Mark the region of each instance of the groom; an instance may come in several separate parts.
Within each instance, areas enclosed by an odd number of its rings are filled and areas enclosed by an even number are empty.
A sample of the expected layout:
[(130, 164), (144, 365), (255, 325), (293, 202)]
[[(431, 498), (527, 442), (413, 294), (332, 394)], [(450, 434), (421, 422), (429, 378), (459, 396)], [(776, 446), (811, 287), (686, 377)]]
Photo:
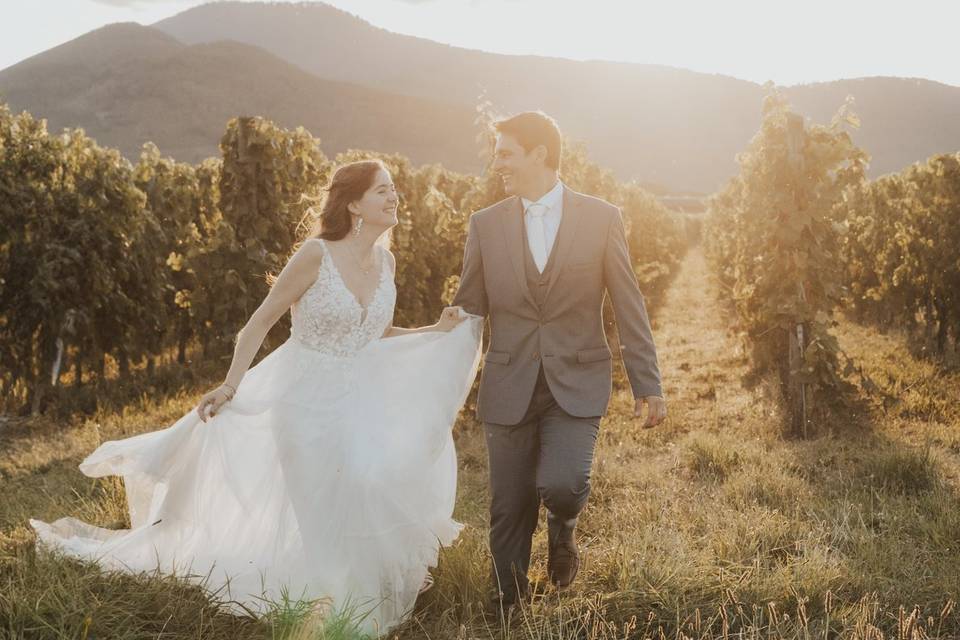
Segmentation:
[(641, 416), (643, 403), (649, 406), (644, 428), (655, 426), (667, 416), (655, 350), (644, 302), (635, 277), (619, 208), (600, 199), (573, 191), (558, 179), (562, 137), (554, 120), (541, 112), (525, 112), (495, 123), (496, 143), (492, 168), (500, 175), (509, 198), (471, 215), (459, 289), (453, 302), (471, 314), (489, 316), (491, 328), (490, 346), (483, 359), (477, 414), (484, 424), (489, 460), (491, 498), (490, 543), (498, 604), (505, 608), (529, 597), (528, 566), (541, 500), (548, 511), (548, 576), (559, 589), (571, 584), (579, 568), (579, 554), (574, 533), (578, 515), (585, 505), (590, 489), (590, 471), (599, 425), (610, 399), (612, 360), (603, 329), (602, 310), (605, 290), (611, 297), (619, 331), (622, 356), (635, 399), (635, 416)]

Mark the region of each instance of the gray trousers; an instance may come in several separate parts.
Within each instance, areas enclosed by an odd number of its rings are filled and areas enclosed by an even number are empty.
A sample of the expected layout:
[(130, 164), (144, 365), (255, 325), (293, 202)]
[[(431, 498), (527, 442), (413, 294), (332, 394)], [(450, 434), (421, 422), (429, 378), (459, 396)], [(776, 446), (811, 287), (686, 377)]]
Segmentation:
[(490, 548), (492, 553), (494, 586), (508, 601), (528, 590), (527, 572), (530, 560), (532, 537), (537, 527), (541, 500), (550, 512), (563, 519), (575, 519), (585, 505), (590, 491), (590, 472), (601, 416), (583, 418), (571, 416), (558, 405), (549, 389), (541, 367), (530, 404), (523, 419), (516, 425), (484, 423), (488, 455), (491, 497), (490, 520)]

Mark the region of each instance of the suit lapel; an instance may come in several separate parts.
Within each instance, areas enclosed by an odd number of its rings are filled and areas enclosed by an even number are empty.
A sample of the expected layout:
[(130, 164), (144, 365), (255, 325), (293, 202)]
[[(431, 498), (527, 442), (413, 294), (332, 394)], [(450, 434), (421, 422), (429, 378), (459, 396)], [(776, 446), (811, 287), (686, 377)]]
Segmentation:
[(525, 298), (536, 308), (536, 303), (528, 287), (524, 264), (524, 256), (522, 243), (526, 241), (523, 231), (523, 222), (522, 218), (523, 212), (522, 205), (519, 197), (515, 196), (503, 206), (500, 213), (501, 227), (503, 231), (506, 249), (510, 260), (519, 286)]
[(544, 297), (544, 305), (560, 273), (573, 245), (573, 241), (576, 237), (577, 227), (582, 216), (582, 212), (579, 206), (579, 201), (565, 185), (563, 191), (563, 209), (561, 221), (551, 259), (552, 261), (550, 277)]

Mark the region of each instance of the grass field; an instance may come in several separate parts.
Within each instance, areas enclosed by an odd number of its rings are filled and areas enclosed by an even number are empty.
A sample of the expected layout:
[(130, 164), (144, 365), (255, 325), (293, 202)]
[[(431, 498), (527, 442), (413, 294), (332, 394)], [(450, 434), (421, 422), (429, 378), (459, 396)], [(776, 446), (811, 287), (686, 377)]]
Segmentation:
[[(812, 441), (782, 438), (780, 410), (770, 382), (753, 380), (698, 250), (694, 248), (653, 320), (669, 410), (667, 422), (647, 431), (630, 418), (630, 392), (618, 389), (603, 425), (593, 469), (592, 494), (578, 530), (584, 563), (574, 588), (560, 595), (545, 585), (530, 607), (503, 621), (487, 608), (489, 558), (486, 547), (486, 455), (480, 426), (465, 414), (456, 429), (460, 467), (457, 518), (467, 525), (458, 543), (443, 553), (433, 589), (420, 598), (414, 618), (392, 635), (401, 638), (529, 638), (534, 639), (697, 638), (960, 638), (960, 622), (954, 609), (960, 582), (960, 373), (913, 356), (902, 337), (843, 322), (837, 329), (842, 345), (882, 389), (882, 394), (858, 398), (853, 408), (832, 416)], [(109, 527), (126, 524), (122, 488), (115, 479), (91, 480), (81, 475), (75, 465), (101, 441), (168, 425), (194, 405), (206, 386), (155, 398), (145, 395), (127, 407), (60, 424), (39, 420), (4, 424), (0, 436), (0, 638), (350, 638), (349, 624), (319, 623), (290, 605), (261, 621), (227, 615), (196, 586), (160, 576), (106, 575), (87, 565), (36, 552), (28, 516), (49, 521), (68, 514)], [(545, 583), (546, 542), (544, 520), (534, 539), (533, 580)]]

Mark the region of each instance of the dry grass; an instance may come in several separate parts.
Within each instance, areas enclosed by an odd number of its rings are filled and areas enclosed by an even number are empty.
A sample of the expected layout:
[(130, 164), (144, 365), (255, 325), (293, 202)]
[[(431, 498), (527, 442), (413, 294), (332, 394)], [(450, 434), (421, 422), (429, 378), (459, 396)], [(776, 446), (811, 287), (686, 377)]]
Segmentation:
[[(911, 356), (900, 338), (845, 323), (839, 329), (842, 344), (883, 388), (884, 396), (860, 399), (854, 410), (831, 416), (814, 441), (783, 440), (779, 407), (768, 383), (750, 384), (746, 356), (728, 332), (699, 251), (693, 250), (654, 321), (670, 412), (668, 422), (646, 431), (630, 418), (630, 393), (620, 388), (603, 424), (593, 471), (593, 492), (578, 529), (584, 563), (574, 589), (560, 595), (545, 585), (545, 525), (535, 534), (532, 578), (543, 587), (531, 606), (502, 621), (487, 606), (489, 558), (486, 546), (486, 455), (480, 428), (466, 416), (456, 430), (461, 468), (456, 517), (468, 525), (457, 544), (442, 554), (436, 586), (422, 597), (413, 618), (393, 635), (402, 638), (506, 638), (603, 640), (625, 638), (960, 638), (960, 622), (952, 609), (960, 591), (960, 405), (960, 376)], [(106, 412), (62, 430), (43, 424), (10, 431), (0, 454), (0, 636), (48, 638), (352, 638), (348, 616), (322, 624), (292, 603), (278, 603), (275, 616), (259, 621), (224, 614), (199, 588), (159, 576), (105, 575), (88, 566), (35, 551), (26, 517), (49, 519), (68, 514), (104, 524), (124, 522), (122, 489), (113, 481), (92, 481), (76, 472), (76, 462), (99, 441), (170, 423), (196, 402), (199, 392), (136, 403), (122, 412)]]

